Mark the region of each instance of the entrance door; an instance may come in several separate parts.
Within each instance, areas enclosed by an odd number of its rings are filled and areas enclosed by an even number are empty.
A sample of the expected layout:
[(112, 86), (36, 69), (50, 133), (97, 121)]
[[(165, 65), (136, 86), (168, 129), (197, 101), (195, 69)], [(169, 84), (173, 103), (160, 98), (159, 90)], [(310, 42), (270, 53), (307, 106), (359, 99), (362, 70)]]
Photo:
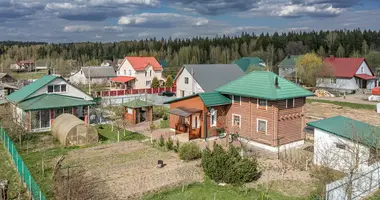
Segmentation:
[(184, 90), (180, 90), (180, 97), (184, 97), (185, 95), (185, 91)]

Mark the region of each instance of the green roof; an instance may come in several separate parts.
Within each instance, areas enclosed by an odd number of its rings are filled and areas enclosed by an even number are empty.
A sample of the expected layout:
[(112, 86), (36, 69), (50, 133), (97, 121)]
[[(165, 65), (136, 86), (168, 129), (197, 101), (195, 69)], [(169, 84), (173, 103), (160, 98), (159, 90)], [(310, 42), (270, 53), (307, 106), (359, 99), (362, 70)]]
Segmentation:
[(218, 92), (203, 92), (205, 93), (200, 93), (187, 96), (186, 97), (178, 98), (165, 102), (165, 104), (168, 104), (183, 100), (199, 96), (205, 105), (207, 107), (231, 104), (231, 99), (222, 94)]
[(279, 67), (291, 67), (295, 68), (296, 66), (297, 59), (303, 55), (290, 55), (286, 57), (278, 66)]
[(38, 90), (44, 86), (57, 78), (60, 78), (57, 76), (50, 75), (46, 75), (41, 78), (26, 86), (21, 88), (20, 90), (16, 91), (9, 95), (7, 97), (8, 100), (16, 103), (21, 101), (25, 99), (29, 96), (34, 93)]
[(379, 141), (380, 132), (380, 128), (369, 124), (348, 118), (341, 116), (336, 116), (334, 117), (328, 118), (321, 120), (307, 123), (307, 125), (327, 132), (347, 139), (356, 141), (363, 144), (371, 146), (379, 146)]
[(262, 67), (263, 68), (265, 67), (265, 63), (261, 58), (255, 57), (243, 57), (241, 58), (236, 60), (232, 63), (238, 65), (244, 72), (248, 72), (247, 71), (250, 66), (258, 67)]
[(138, 99), (137, 99), (121, 104), (124, 106), (130, 108), (139, 108), (151, 106), (153, 105), (145, 101)]
[(17, 105), (24, 111), (33, 110), (37, 110), (48, 109), (57, 108), (72, 107), (77, 106), (90, 105), (95, 104), (94, 102), (85, 100), (80, 98), (63, 95), (55, 94), (48, 94), (44, 93), (46, 94), (39, 95), (26, 100)]
[(164, 68), (169, 66), (168, 62), (165, 60), (159, 60), (159, 64)]
[[(278, 75), (272, 72), (264, 71), (253, 71), (239, 78), (216, 89), (218, 91), (224, 94), (236, 95), (248, 97), (258, 98), (270, 100), (278, 100), (294, 98), (300, 97), (313, 96), (313, 93), (297, 85), (296, 84), (278, 76)], [(278, 81), (278, 88), (275, 85), (276, 78)]]

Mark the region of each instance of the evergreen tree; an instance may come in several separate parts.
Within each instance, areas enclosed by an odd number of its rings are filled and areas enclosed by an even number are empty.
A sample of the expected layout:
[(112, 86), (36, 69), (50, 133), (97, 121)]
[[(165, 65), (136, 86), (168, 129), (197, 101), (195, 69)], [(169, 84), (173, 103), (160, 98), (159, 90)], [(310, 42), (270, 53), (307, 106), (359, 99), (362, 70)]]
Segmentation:
[(173, 81), (172, 76), (168, 76), (165, 84), (166, 87), (173, 87)]
[(158, 81), (157, 77), (154, 77), (151, 84), (151, 88), (159, 88), (160, 86), (159, 79)]

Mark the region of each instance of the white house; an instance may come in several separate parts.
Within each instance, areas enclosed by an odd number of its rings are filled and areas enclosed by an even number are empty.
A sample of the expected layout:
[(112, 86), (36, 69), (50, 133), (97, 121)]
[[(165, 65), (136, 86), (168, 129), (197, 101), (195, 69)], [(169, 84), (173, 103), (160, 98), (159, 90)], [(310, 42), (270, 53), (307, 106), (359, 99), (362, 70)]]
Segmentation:
[(334, 117), (307, 123), (308, 126), (314, 127), (314, 156), (313, 161), (315, 165), (325, 166), (329, 168), (347, 173), (354, 170), (362, 170), (374, 163), (378, 162), (379, 158), (379, 154), (374, 150), (380, 146), (380, 128), (355, 120), (341, 116), (336, 116)]
[(124, 59), (117, 72), (117, 77), (122, 76), (127, 77), (122, 80), (128, 80), (128, 82), (124, 82), (124, 84), (128, 84), (129, 87), (135, 89), (141, 89), (150, 88), (153, 78), (156, 77), (161, 83), (163, 82), (162, 75), (163, 69), (157, 60), (153, 57), (134, 57), (128, 56), (124, 58)]
[(78, 84), (88, 84), (90, 80), (92, 84), (98, 84), (100, 85), (109, 83), (110, 79), (117, 76), (116, 75), (116, 74), (113, 67), (111, 66), (91, 66), (89, 67), (82, 67), (81, 70), (71, 75), (69, 79), (71, 83)]
[(90, 110), (90, 106), (94, 104), (93, 98), (68, 82), (60, 76), (50, 75), (46, 75), (30, 84), (11, 94), (6, 97), (12, 106), (12, 115), (15, 121), (22, 125), (29, 131), (37, 132), (44, 131), (49, 131), (53, 120), (62, 113), (70, 113), (82, 119), (88, 119), (87, 116)]
[(175, 81), (177, 89), (177, 97), (183, 97), (203, 92), (211, 92), (215, 89), (223, 85), (244, 75), (245, 73), (238, 65), (234, 64), (192, 64), (188, 65), (184, 65), (175, 77)]
[(336, 58), (332, 56), (324, 59), (324, 62), (327, 67), (325, 71), (325, 77), (317, 79), (317, 87), (322, 88), (339, 91), (344, 91), (351, 92), (355, 91), (359, 89), (366, 89), (370, 90), (376, 87), (376, 80), (377, 78), (373, 72), (364, 58)]

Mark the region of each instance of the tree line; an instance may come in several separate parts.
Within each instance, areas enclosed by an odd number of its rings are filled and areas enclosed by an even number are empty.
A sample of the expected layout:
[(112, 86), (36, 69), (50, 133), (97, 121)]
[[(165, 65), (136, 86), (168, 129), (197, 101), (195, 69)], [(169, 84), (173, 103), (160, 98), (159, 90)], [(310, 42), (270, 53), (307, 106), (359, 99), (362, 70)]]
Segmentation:
[[(68, 70), (63, 61), (76, 61), (76, 67), (90, 65), (98, 65), (104, 60), (115, 60), (120, 59), (126, 56), (153, 56), (160, 60), (166, 60), (169, 64), (169, 68), (164, 71), (175, 74), (180, 66), (186, 64), (231, 63), (232, 61), (241, 57), (252, 56), (256, 56), (262, 58), (266, 63), (269, 69), (273, 71), (277, 71), (277, 64), (284, 59), (286, 55), (298, 55), (310, 52), (314, 52), (323, 57), (331, 55), (338, 57), (366, 57), (371, 67), (376, 68), (380, 67), (380, 31), (354, 29), (356, 30), (321, 31), (276, 33), (271, 34), (267, 33), (258, 35), (244, 32), (239, 36), (217, 36), (212, 38), (206, 37), (198, 37), (183, 39), (160, 39), (154, 38), (142, 40), (136, 40), (107, 43), (93, 42), (69, 43), (54, 43), (20, 42), (10, 41), (0, 42), (0, 52), (1, 56), (0, 60), (3, 68), (7, 70), (9, 64), (16, 61), (28, 59), (41, 60), (46, 60), (49, 66), (56, 68), (58, 72), (61, 70), (67, 72)], [(71, 64), (69, 70), (73, 70)]]

